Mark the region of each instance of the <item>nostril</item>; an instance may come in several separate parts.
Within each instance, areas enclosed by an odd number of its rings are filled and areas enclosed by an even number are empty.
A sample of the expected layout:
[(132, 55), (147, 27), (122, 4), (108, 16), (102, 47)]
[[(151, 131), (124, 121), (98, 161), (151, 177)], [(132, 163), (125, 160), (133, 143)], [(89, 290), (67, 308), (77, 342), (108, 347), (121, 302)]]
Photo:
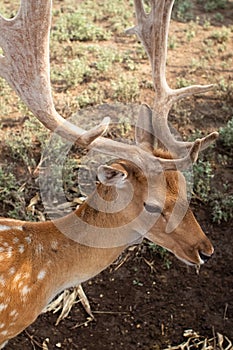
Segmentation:
[(210, 259), (212, 255), (209, 255), (204, 253), (200, 251), (199, 250), (199, 255), (202, 261), (205, 263)]

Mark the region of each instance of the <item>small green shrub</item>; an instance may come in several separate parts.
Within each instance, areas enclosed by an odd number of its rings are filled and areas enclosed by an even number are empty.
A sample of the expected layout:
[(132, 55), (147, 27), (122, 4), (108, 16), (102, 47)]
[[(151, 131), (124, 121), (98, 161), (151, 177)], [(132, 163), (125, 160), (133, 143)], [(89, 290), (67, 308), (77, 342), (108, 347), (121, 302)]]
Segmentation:
[(221, 13), (217, 12), (216, 14), (215, 12), (214, 18), (216, 21), (223, 22), (224, 21), (224, 17)]
[(10, 2), (6, 1), (2, 1), (0, 4), (0, 11), (1, 15), (5, 17), (6, 18), (10, 19), (14, 17), (17, 13), (19, 9), (20, 4), (20, 0), (11, 0)]
[(187, 78), (182, 77), (178, 77), (176, 80), (176, 86), (177, 88), (181, 88), (189, 86), (193, 84), (193, 82), (186, 79)]
[[(132, 26), (132, 21), (131, 23), (132, 18), (133, 6), (133, 1), (131, 0), (127, 2), (123, 0), (118, 0), (116, 7), (116, 3), (108, 0), (101, 1), (101, 5), (97, 4), (95, 13), (95, 17), (98, 21), (107, 20), (109, 24), (109, 30), (114, 33), (117, 33), (117, 35), (125, 35), (125, 31), (128, 27)], [(89, 0), (89, 7), (93, 8), (93, 1)]]
[(57, 68), (52, 68), (51, 73), (51, 80), (56, 89), (60, 92), (62, 91), (66, 91), (71, 88), (76, 86), (88, 80), (90, 80), (93, 73), (93, 71), (90, 67), (88, 62), (87, 62), (86, 58), (81, 58), (79, 59), (74, 59), (70, 61), (67, 61), (63, 67), (63, 69), (59, 70)]
[[(204, 5), (204, 9), (208, 12), (209, 12), (219, 9), (224, 9), (226, 7), (227, 1), (228, 0), (206, 0)], [(202, 0), (197, 1), (200, 2), (202, 4), (203, 4)]]
[(225, 146), (231, 148), (233, 147), (233, 118), (230, 120), (229, 120), (226, 126), (220, 128), (219, 132), (220, 136), (220, 140), (223, 144)]
[(139, 96), (140, 92), (139, 87), (139, 83), (137, 79), (133, 77), (131, 78), (125, 75), (121, 75), (118, 80), (116, 80), (111, 83), (113, 91), (113, 95), (118, 101), (125, 102), (134, 102)]
[(0, 166), (0, 196), (1, 208), (5, 214), (7, 210), (7, 216), (12, 218), (19, 219), (32, 219), (30, 214), (28, 214), (26, 210), (25, 195), (23, 188), (19, 186), (19, 182), (9, 167), (5, 166), (6, 167)]
[(168, 269), (170, 268), (172, 263), (170, 259), (169, 258), (169, 252), (164, 248), (153, 243), (148, 241), (146, 244), (146, 245), (150, 251), (154, 254), (158, 255), (163, 261), (165, 267)]
[(180, 21), (185, 22), (193, 18), (192, 9), (192, 2), (188, 0), (177, 0), (176, 2), (175, 0), (174, 7), (172, 13), (172, 17)]
[(16, 178), (14, 176), (11, 172), (6, 172), (1, 166), (0, 169), (0, 201), (3, 201), (8, 199), (11, 192), (16, 190), (17, 188), (18, 187)]
[(83, 12), (82, 14), (82, 9), (78, 11), (70, 11), (72, 12), (62, 14), (59, 18), (56, 24), (53, 28), (52, 33), (52, 40), (57, 40), (61, 42), (64, 41), (93, 41), (108, 40), (111, 36), (110, 32), (103, 28), (92, 23), (92, 21)]
[(219, 43), (221, 44), (228, 41), (230, 36), (231, 30), (229, 28), (223, 27), (222, 28), (218, 30), (214, 30), (211, 34), (209, 38), (213, 40), (215, 43)]
[(220, 96), (229, 106), (232, 110), (233, 98), (233, 83), (231, 79), (226, 79), (222, 78), (219, 83), (218, 86), (218, 94), (220, 94)]
[(123, 57), (118, 51), (113, 48), (105, 48), (105, 50), (99, 49), (96, 50), (95, 54), (97, 59), (94, 63), (96, 69), (101, 72), (106, 72), (111, 69), (114, 63), (122, 63), (123, 59)]
[(172, 50), (176, 49), (178, 44), (177, 45), (176, 37), (174, 36), (169, 36), (168, 39), (168, 48)]
[(212, 216), (213, 222), (215, 222), (219, 224), (224, 221), (226, 222), (233, 218), (233, 195), (228, 195), (228, 193), (227, 193), (216, 191), (211, 196), (210, 200), (210, 204), (212, 211)]
[(194, 165), (193, 167), (194, 179), (194, 193), (199, 197), (206, 203), (208, 202), (210, 193), (211, 191), (211, 179), (214, 177), (211, 165), (212, 164), (208, 161), (204, 160), (200, 158)]
[(80, 108), (85, 108), (85, 107), (103, 103), (105, 99), (105, 91), (96, 83), (92, 83), (88, 85), (90, 86), (75, 98)]
[(8, 131), (4, 139), (5, 145), (7, 148), (7, 154), (11, 157), (16, 161), (21, 161), (30, 169), (35, 167), (38, 161), (37, 157), (41, 155), (34, 151), (39, 147), (39, 150), (41, 144), (45, 142), (46, 138), (47, 138), (48, 132), (37, 119), (33, 118), (26, 121), (22, 130), (14, 132)]

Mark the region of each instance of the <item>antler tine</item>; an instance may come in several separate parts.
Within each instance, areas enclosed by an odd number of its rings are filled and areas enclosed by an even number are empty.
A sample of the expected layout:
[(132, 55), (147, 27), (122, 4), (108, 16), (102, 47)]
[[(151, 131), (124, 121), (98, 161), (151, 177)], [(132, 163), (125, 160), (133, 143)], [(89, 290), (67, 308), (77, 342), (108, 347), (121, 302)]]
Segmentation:
[(4, 78), (37, 118), (49, 129), (58, 133), (63, 137), (73, 142), (77, 141), (82, 146), (88, 146), (93, 140), (101, 135), (105, 132), (109, 120), (105, 119), (100, 125), (86, 132), (86, 131), (66, 121), (55, 109), (52, 97), (50, 79), (49, 48), (49, 38), (51, 23), (51, 0), (21, 0), (20, 8), (18, 13), (15, 18), (8, 20), (1, 16), (0, 19), (0, 29), (1, 33), (0, 40), (0, 44), (4, 53), (0, 58), (0, 75)]
[[(137, 25), (127, 31), (129, 34), (136, 33), (144, 46), (150, 61), (152, 69), (152, 75), (155, 92), (155, 100), (152, 115), (153, 131), (156, 138), (160, 140), (164, 146), (178, 157), (181, 157), (187, 154), (187, 148), (190, 149), (194, 143), (190, 142), (181, 142), (176, 140), (172, 134), (168, 126), (168, 115), (173, 103), (183, 98), (194, 94), (207, 92), (212, 89), (213, 85), (194, 85), (179, 89), (171, 89), (168, 85), (166, 79), (166, 73), (167, 43), (170, 18), (174, 0), (151, 0), (151, 9), (150, 13), (146, 14), (141, 0), (134, 0), (137, 20)], [(201, 141), (200, 150), (206, 148), (208, 144), (216, 139), (218, 135), (217, 133), (212, 133), (208, 139), (204, 138), (199, 141)]]

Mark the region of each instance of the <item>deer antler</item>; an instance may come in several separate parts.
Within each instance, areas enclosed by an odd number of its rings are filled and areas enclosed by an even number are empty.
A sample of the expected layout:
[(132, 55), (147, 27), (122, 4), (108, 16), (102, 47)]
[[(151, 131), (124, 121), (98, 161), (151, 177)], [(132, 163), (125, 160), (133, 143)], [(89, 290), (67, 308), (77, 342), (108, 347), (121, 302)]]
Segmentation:
[[(171, 133), (168, 124), (168, 114), (173, 103), (183, 98), (194, 94), (206, 92), (212, 89), (213, 85), (195, 85), (186, 87), (179, 89), (171, 89), (168, 85), (166, 79), (166, 74), (167, 40), (172, 7), (175, 0), (151, 0), (151, 10), (149, 14), (146, 13), (143, 4), (142, 0), (134, 0), (136, 13), (137, 22), (138, 24), (134, 27), (127, 30), (129, 34), (136, 33), (143, 45), (148, 55), (152, 69), (152, 75), (155, 92), (155, 100), (152, 114), (153, 132), (157, 139), (159, 139), (168, 150), (179, 156), (181, 156), (185, 154), (189, 148), (193, 146), (193, 142), (183, 142), (177, 141)], [(218, 132), (214, 132), (200, 140), (200, 150), (207, 148), (218, 136)]]
[(0, 16), (0, 29), (1, 33), (0, 40), (0, 45), (4, 52), (4, 56), (0, 56), (0, 74), (16, 92), (22, 100), (30, 109), (37, 118), (50, 130), (59, 132), (61, 136), (74, 142), (77, 141), (81, 146), (86, 146), (105, 131), (108, 125), (109, 119), (107, 118), (98, 126), (86, 132), (82, 129), (68, 122), (59, 115), (54, 106), (51, 91), (50, 79), (49, 52), (49, 38), (51, 22), (51, 0), (23, 0), (18, 13), (15, 18), (8, 20)]
[[(97, 150), (109, 154), (115, 154), (119, 157), (137, 161), (138, 165), (147, 166), (147, 171), (161, 171), (161, 167), (165, 169), (176, 169), (177, 163), (180, 169), (187, 167), (187, 164), (196, 159), (200, 148), (211, 139), (216, 138), (216, 132), (199, 141), (198, 139), (195, 143), (185, 143), (191, 148), (176, 164), (176, 160), (167, 160), (157, 157), (136, 146), (125, 144), (101, 137), (108, 126), (109, 118), (104, 118), (101, 124), (87, 131), (65, 120), (55, 109), (52, 97), (50, 79), (49, 48), (49, 38), (51, 23), (51, 0), (22, 0), (19, 11), (15, 18), (9, 20), (0, 16), (0, 44), (5, 54), (0, 56), (0, 74), (10, 85), (38, 119), (49, 129), (58, 133), (63, 137), (72, 142), (76, 142), (83, 147), (93, 147)], [(133, 29), (141, 38), (147, 50), (152, 64), (155, 88), (158, 99), (158, 106), (154, 110), (154, 116), (158, 117), (158, 122), (152, 122), (157, 135), (161, 139), (161, 134), (168, 135), (175, 144), (181, 144), (173, 139), (166, 122), (169, 108), (172, 102), (188, 94), (210, 89), (209, 87), (199, 88), (195, 87), (178, 90), (177, 94), (166, 85), (165, 75), (166, 41), (168, 28), (169, 14), (172, 4), (171, 0), (165, 2), (164, 9), (161, 0), (156, 7), (153, 1), (152, 11), (150, 15), (146, 15), (140, 0), (135, 1), (139, 25)], [(155, 11), (164, 11), (164, 15), (155, 15)], [(153, 39), (155, 34), (159, 44), (158, 46)], [(166, 27), (162, 22), (166, 13)], [(161, 77), (157, 83), (157, 76)], [(165, 104), (167, 112), (163, 108)], [(146, 149), (151, 151), (152, 147)], [(158, 25), (155, 21), (159, 21)]]

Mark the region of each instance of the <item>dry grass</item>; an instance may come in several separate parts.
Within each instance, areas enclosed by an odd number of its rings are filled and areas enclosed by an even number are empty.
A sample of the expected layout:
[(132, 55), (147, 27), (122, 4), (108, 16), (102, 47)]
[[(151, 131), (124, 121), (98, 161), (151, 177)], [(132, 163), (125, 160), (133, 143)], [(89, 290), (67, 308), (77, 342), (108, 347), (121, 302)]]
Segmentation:
[(196, 349), (203, 350), (232, 350), (233, 348), (232, 342), (225, 336), (219, 333), (215, 333), (213, 329), (213, 337), (211, 338), (207, 338), (203, 336), (200, 335), (196, 332), (191, 329), (187, 330), (185, 330), (184, 334), (185, 340), (184, 342), (176, 346), (170, 346), (163, 350), (192, 350)]

